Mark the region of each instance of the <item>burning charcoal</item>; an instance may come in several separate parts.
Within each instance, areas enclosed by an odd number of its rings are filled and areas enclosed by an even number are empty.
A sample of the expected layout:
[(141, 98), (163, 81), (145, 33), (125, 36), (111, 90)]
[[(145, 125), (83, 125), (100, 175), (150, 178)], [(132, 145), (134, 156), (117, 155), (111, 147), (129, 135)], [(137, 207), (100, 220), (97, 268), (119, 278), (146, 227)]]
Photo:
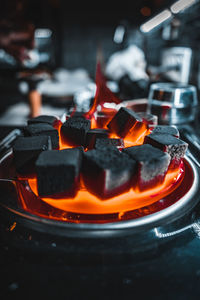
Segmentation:
[(62, 139), (66, 142), (73, 146), (83, 146), (85, 145), (86, 135), (87, 131), (90, 130), (91, 126), (91, 121), (83, 118), (75, 118), (71, 117), (65, 121), (61, 127), (61, 129)]
[(40, 116), (32, 118), (28, 120), (28, 125), (32, 124), (41, 123), (45, 123), (49, 124), (53, 126), (59, 121), (57, 117), (49, 115), (40, 115)]
[(55, 198), (64, 197), (74, 197), (77, 192), (79, 187), (80, 171), (82, 160), (83, 150), (81, 146), (76, 148), (67, 149), (63, 150), (54, 150), (48, 151), (40, 154), (36, 162), (37, 181), (38, 187), (38, 195), (45, 197), (50, 196)]
[(119, 137), (123, 138), (129, 135), (134, 137), (135, 135), (135, 140), (137, 140), (142, 134), (142, 133), (146, 131), (146, 125), (140, 117), (133, 111), (124, 107), (122, 107), (118, 111), (107, 125), (107, 126), (112, 132), (116, 133)]
[(158, 148), (163, 151), (168, 153), (171, 157), (170, 169), (171, 168), (178, 168), (185, 154), (188, 147), (188, 144), (180, 139), (175, 137), (170, 134), (153, 133), (151, 134), (146, 136), (144, 140), (144, 144), (150, 144), (155, 147)]
[(46, 136), (50, 136), (52, 144), (52, 148), (54, 149), (58, 149), (59, 147), (59, 137), (57, 129), (55, 129), (52, 125), (43, 123), (38, 123), (34, 124), (31, 124), (27, 126), (24, 128), (24, 132), (25, 136), (41, 136), (45, 135)]
[(137, 161), (138, 171), (138, 176), (137, 180), (138, 186), (140, 190), (144, 190), (155, 186), (163, 182), (170, 162), (170, 155), (148, 144), (145, 144), (145, 145), (130, 147), (123, 149), (123, 152), (127, 154), (136, 161)]
[(150, 127), (151, 133), (155, 134), (159, 133), (164, 134), (170, 134), (178, 138), (179, 136), (179, 132), (176, 126), (164, 125), (156, 125), (158, 126), (154, 126)]
[(106, 138), (97, 138), (96, 140), (95, 147), (96, 149), (101, 148), (105, 148), (107, 146), (111, 146), (115, 147), (120, 150), (124, 148), (124, 143), (123, 139)]
[(97, 139), (106, 138), (108, 137), (108, 130), (104, 129), (100, 129), (96, 128), (98, 129), (91, 129), (87, 131), (86, 136), (86, 142), (85, 144), (86, 148), (90, 149), (94, 148), (94, 146), (96, 142)]
[(74, 118), (80, 118), (85, 119), (85, 112), (77, 111), (75, 111), (72, 115), (71, 117)]
[(21, 174), (22, 175), (27, 175), (31, 174), (35, 172), (35, 162), (37, 158), (40, 153), (46, 150), (50, 150), (52, 149), (50, 137), (46, 136), (36, 136), (32, 137), (18, 137), (13, 146), (13, 154), (14, 162), (17, 172)]
[(88, 151), (84, 153), (83, 168), (83, 172), (82, 172), (84, 184), (89, 191), (97, 196), (102, 199), (106, 199), (127, 191), (130, 189), (132, 182), (133, 175), (135, 171), (136, 167), (136, 162), (128, 157), (128, 155), (119, 151), (108, 146), (103, 149), (93, 149)]

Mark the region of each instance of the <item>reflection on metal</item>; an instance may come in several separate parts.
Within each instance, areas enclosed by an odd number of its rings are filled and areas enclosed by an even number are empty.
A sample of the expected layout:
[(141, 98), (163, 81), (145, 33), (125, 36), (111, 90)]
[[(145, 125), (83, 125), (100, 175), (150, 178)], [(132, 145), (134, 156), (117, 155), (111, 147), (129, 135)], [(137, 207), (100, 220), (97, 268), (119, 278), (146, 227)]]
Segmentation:
[(151, 31), (153, 29), (160, 25), (165, 21), (171, 18), (172, 16), (172, 14), (169, 9), (165, 9), (160, 13), (146, 22), (142, 25), (141, 25), (140, 29), (143, 33), (147, 33)]
[(165, 238), (173, 236), (185, 231), (193, 227), (193, 224), (186, 226), (180, 229), (170, 232), (164, 233), (160, 232), (158, 228), (154, 228), (154, 230), (156, 237), (161, 238)]
[(169, 237), (174, 236), (183, 232), (189, 229), (193, 229), (199, 239), (200, 237), (200, 224), (198, 222), (194, 222), (196, 223), (193, 223), (177, 230), (170, 232), (162, 233), (158, 228), (154, 228), (154, 232), (156, 237), (161, 238), (165, 238)]
[(194, 161), (196, 165), (200, 168), (200, 163), (199, 162), (194, 156), (189, 149), (188, 151), (187, 149), (187, 155)]
[(175, 82), (180, 83), (188, 84), (189, 80), (191, 64), (192, 54), (192, 49), (188, 47), (171, 47), (169, 48), (163, 49), (162, 53), (161, 54), (161, 65), (164, 70), (164, 68), (166, 69), (165, 76), (167, 78), (171, 81)]
[(52, 31), (50, 29), (46, 28), (40, 28), (36, 29), (34, 34), (35, 36), (35, 38), (50, 38), (52, 35)]
[(173, 5), (172, 4), (170, 8), (173, 14), (176, 14), (182, 11), (187, 8), (188, 8), (197, 2), (197, 0), (178, 0), (180, 1), (176, 1)]
[(125, 33), (125, 27), (123, 25), (119, 25), (119, 27), (118, 25), (115, 31), (113, 39), (115, 43), (120, 44), (123, 42)]
[(193, 229), (199, 239), (200, 237), (200, 226), (199, 222), (195, 222), (197, 223), (193, 223)]

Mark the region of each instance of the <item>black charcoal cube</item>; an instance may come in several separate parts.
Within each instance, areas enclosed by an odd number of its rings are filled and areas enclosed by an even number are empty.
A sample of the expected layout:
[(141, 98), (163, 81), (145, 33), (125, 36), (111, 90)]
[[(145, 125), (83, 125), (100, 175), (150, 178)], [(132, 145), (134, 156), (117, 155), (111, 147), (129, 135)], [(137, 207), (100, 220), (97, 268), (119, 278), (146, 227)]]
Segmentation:
[(13, 146), (13, 158), (15, 167), (17, 172), (22, 175), (29, 175), (34, 173), (35, 171), (35, 162), (41, 152), (52, 149), (51, 141), (50, 137), (46, 136), (36, 136), (32, 137), (18, 137)]
[(138, 137), (138, 133), (140, 135), (142, 134), (140, 133), (143, 128), (145, 132), (146, 130), (147, 125), (143, 122), (142, 118), (139, 116), (133, 111), (127, 108), (123, 107), (118, 111), (107, 125), (110, 131), (118, 135), (119, 137), (124, 138), (128, 135), (134, 136), (134, 134), (137, 141)]
[(155, 147), (163, 151), (163, 152), (167, 152), (171, 157), (170, 169), (171, 168), (178, 168), (183, 159), (185, 154), (188, 147), (188, 144), (182, 140), (178, 138), (177, 138), (170, 134), (153, 133), (151, 134), (146, 136), (144, 140), (144, 144), (150, 144)]
[(124, 141), (123, 139), (111, 138), (101, 138), (99, 139), (100, 138), (96, 139), (95, 146), (94, 146), (96, 149), (100, 148), (104, 148), (108, 146), (112, 146), (115, 147), (120, 150), (124, 148)]
[(52, 148), (55, 149), (59, 149), (59, 137), (58, 130), (53, 127), (52, 125), (43, 123), (38, 123), (34, 124), (31, 124), (25, 127), (24, 130), (24, 135), (27, 136), (44, 136), (42, 135), (50, 136), (52, 144)]
[(48, 151), (40, 154), (36, 162), (37, 183), (38, 187), (38, 192), (39, 196), (45, 197), (49, 196), (53, 198), (68, 197), (74, 197), (79, 189), (80, 176), (80, 172), (82, 160), (83, 151), (82, 147), (73, 148), (62, 150), (56, 150)]
[(81, 111), (75, 111), (74, 113), (73, 111), (70, 117), (76, 118), (80, 118), (85, 119), (85, 113)]
[(56, 117), (51, 115), (41, 115), (36, 117), (35, 117), (28, 120), (28, 125), (33, 124), (42, 123), (49, 124), (53, 126), (60, 120)]
[(82, 174), (84, 183), (89, 192), (93, 193), (102, 200), (110, 198), (125, 192), (129, 190), (132, 185), (132, 181), (136, 168), (136, 162), (128, 157), (128, 154), (122, 153), (116, 149), (114, 151), (113, 147), (106, 147), (103, 149), (95, 149), (89, 150), (84, 153), (83, 165), (83, 169)]
[(156, 186), (164, 181), (170, 162), (170, 155), (148, 144), (144, 144), (146, 145), (136, 146), (130, 147), (123, 149), (123, 152), (127, 154), (137, 162), (137, 166), (138, 168), (136, 181), (140, 190), (144, 190)]
[(92, 129), (88, 130), (86, 134), (86, 138), (85, 147), (89, 149), (95, 148), (94, 147), (94, 146), (96, 142), (97, 139), (108, 138), (109, 132), (108, 134), (108, 130), (104, 129), (100, 129), (96, 128), (98, 129)]
[(70, 145), (75, 146), (85, 146), (86, 138), (86, 134), (91, 127), (91, 121), (83, 118), (75, 118), (71, 117), (64, 122), (61, 127), (61, 134), (62, 140)]
[(159, 133), (164, 134), (170, 134), (176, 137), (180, 137), (179, 132), (176, 126), (170, 125), (172, 126), (168, 125), (158, 125), (150, 127), (150, 129), (151, 133), (155, 134)]

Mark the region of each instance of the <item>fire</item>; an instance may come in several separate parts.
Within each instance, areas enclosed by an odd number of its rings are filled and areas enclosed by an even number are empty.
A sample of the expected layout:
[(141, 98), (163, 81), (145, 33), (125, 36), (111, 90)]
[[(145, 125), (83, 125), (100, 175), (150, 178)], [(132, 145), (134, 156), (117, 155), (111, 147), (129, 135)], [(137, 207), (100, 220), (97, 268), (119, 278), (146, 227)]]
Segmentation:
[[(167, 174), (163, 183), (153, 188), (141, 192), (137, 188), (133, 189), (133, 188), (128, 191), (110, 199), (103, 201), (94, 195), (87, 191), (82, 182), (81, 187), (75, 198), (60, 199), (46, 198), (39, 198), (37, 190), (37, 179), (35, 178), (28, 179), (28, 183), (33, 193), (40, 199), (52, 207), (58, 209), (62, 210), (64, 212), (69, 212), (81, 214), (101, 214), (122, 213), (133, 210), (150, 205), (161, 199), (174, 191), (181, 183), (184, 177), (184, 164), (179, 169), (173, 170), (169, 170)], [(144, 136), (150, 132), (145, 130), (145, 134), (136, 143), (134, 140), (124, 139), (125, 145), (126, 147), (135, 145), (142, 144)], [(70, 146), (62, 141), (61, 136), (60, 137), (60, 149), (70, 148)], [(23, 209), (27, 209), (27, 203), (25, 204), (22, 200)], [(111, 138), (116, 138), (118, 137), (112, 133)]]
[[(169, 170), (166, 175), (164, 182), (156, 187), (141, 192), (136, 187), (135, 189), (131, 188), (129, 191), (104, 201), (87, 191), (82, 182), (80, 189), (74, 198), (55, 199), (51, 198), (40, 198), (38, 195), (36, 178), (29, 178), (27, 181), (31, 191), (28, 196), (24, 193), (19, 184), (20, 203), (24, 209), (32, 213), (36, 213), (41, 216), (44, 216), (44, 210), (43, 205), (47, 204), (47, 210), (46, 217), (54, 219), (52, 210), (59, 210), (59, 220), (66, 220), (65, 213), (69, 213), (93, 215), (115, 214), (115, 213), (119, 214), (119, 218), (127, 212), (143, 208), (149, 206), (170, 194), (178, 188), (184, 178), (184, 163), (180, 168), (175, 170)], [(93, 105), (89, 111), (85, 115), (85, 117), (91, 120), (91, 128), (107, 128), (106, 125), (117, 111), (113, 108), (104, 108), (104, 102), (111, 102), (118, 105), (120, 101), (109, 89), (106, 85), (106, 81), (101, 71), (100, 64), (97, 65), (96, 77), (97, 89)], [(143, 144), (144, 136), (151, 133), (145, 123), (144, 127), (140, 127), (133, 139), (129, 134), (124, 140), (125, 147)], [(72, 147), (63, 141), (60, 131), (62, 124), (61, 122), (58, 127), (58, 131), (60, 135), (60, 150)], [(120, 138), (114, 134), (110, 134), (109, 138)], [(34, 196), (34, 202), (29, 195)], [(49, 213), (48, 208), (51, 212), (51, 214)], [(73, 116), (74, 111), (72, 113)]]
[(91, 108), (85, 115), (85, 117), (92, 120), (97, 117), (97, 113), (100, 111), (104, 113), (105, 112), (104, 103), (108, 102), (117, 104), (121, 103), (121, 100), (113, 94), (111, 90), (107, 87), (106, 80), (102, 72), (100, 63), (97, 63), (96, 74), (96, 93), (94, 98), (94, 102)]
[[(52, 198), (42, 198), (43, 201), (52, 206), (66, 212), (70, 212), (84, 214), (101, 214), (120, 213), (141, 208), (142, 207), (149, 205), (157, 201), (173, 191), (179, 186), (183, 178), (183, 169), (179, 169), (178, 171), (172, 171), (167, 173), (165, 180), (162, 184), (158, 186), (143, 192), (131, 189), (127, 192), (107, 200), (103, 201), (87, 191), (84, 187), (80, 190), (75, 198), (67, 199), (61, 199), (57, 200)], [(37, 179), (28, 179), (29, 185), (34, 194), (38, 196), (37, 187)]]

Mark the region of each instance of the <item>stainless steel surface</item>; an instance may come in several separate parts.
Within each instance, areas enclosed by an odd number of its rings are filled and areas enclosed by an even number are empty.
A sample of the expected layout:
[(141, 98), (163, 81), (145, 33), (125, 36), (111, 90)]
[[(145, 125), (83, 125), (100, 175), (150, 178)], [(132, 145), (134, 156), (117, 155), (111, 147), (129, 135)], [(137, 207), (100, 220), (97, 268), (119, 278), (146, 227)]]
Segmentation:
[(199, 170), (193, 161), (189, 157), (185, 158), (191, 167), (194, 179), (191, 187), (188, 192), (185, 193), (183, 197), (169, 207), (157, 212), (140, 218), (126, 221), (122, 221), (110, 223), (97, 224), (91, 223), (70, 223), (44, 218), (28, 213), (19, 207), (17, 201), (17, 191), (14, 183), (10, 180), (1, 180), (0, 183), (1, 187), (6, 189), (9, 185), (12, 189), (12, 197), (3, 195), (0, 196), (0, 203), (1, 209), (3, 209), (14, 217), (16, 221), (23, 225), (35, 230), (59, 236), (70, 237), (89, 238), (122, 236), (136, 234), (147, 230), (151, 230), (158, 226), (162, 226), (170, 222), (177, 220), (185, 214), (192, 210), (199, 200)]
[(181, 84), (160, 82), (161, 83), (155, 83), (150, 86), (148, 98), (148, 110), (149, 112), (158, 116), (158, 124), (172, 124), (176, 125), (185, 124), (194, 121), (196, 116), (198, 103), (196, 87), (192, 85)]

